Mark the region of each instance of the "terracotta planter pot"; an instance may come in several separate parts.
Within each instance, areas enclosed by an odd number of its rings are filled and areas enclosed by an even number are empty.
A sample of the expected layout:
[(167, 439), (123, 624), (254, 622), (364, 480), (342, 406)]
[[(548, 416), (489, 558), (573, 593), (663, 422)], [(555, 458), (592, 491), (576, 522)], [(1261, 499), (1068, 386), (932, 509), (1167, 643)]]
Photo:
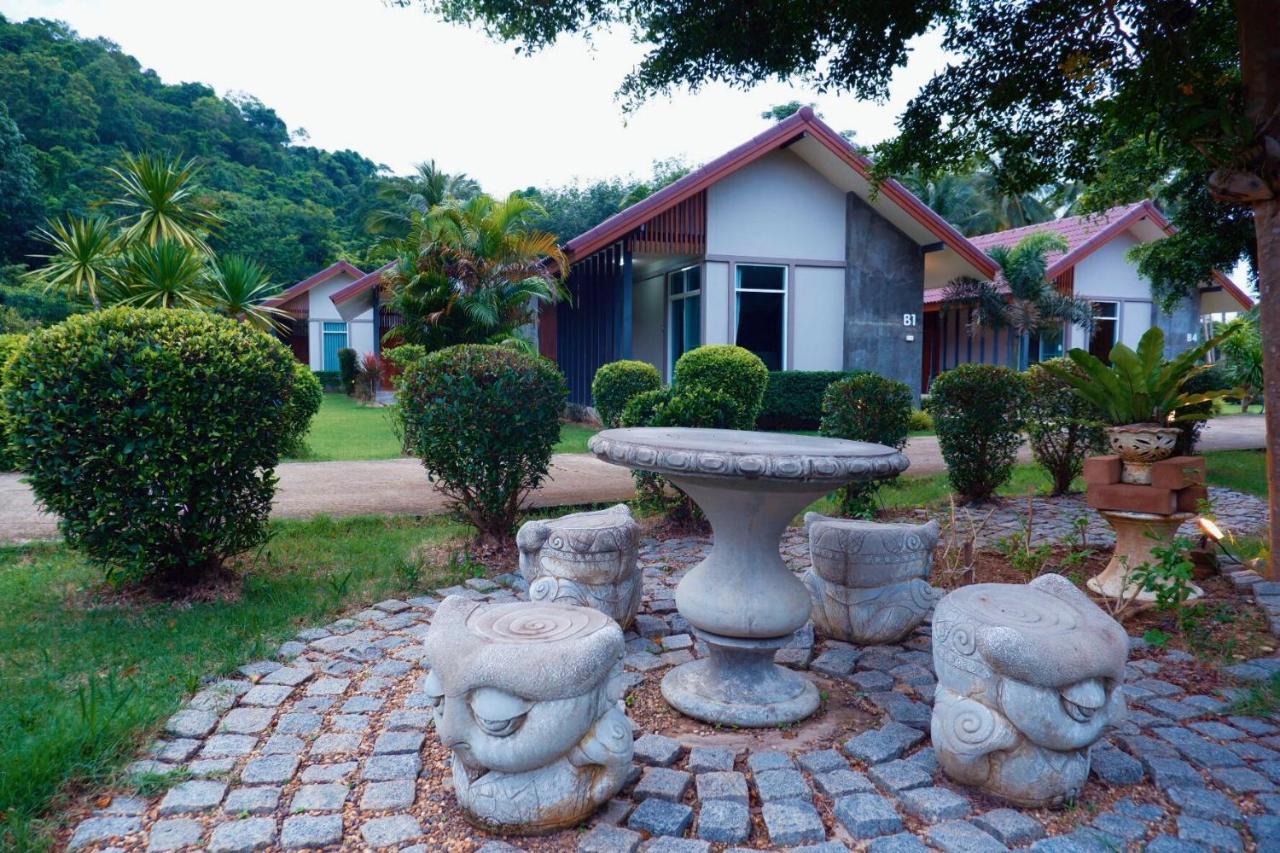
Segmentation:
[(1111, 427), (1105, 430), (1111, 450), (1122, 459), (1121, 481), (1128, 484), (1147, 485), (1151, 483), (1151, 465), (1173, 455), (1180, 430), (1176, 428), (1162, 427), (1156, 424), (1132, 424), (1123, 426)]

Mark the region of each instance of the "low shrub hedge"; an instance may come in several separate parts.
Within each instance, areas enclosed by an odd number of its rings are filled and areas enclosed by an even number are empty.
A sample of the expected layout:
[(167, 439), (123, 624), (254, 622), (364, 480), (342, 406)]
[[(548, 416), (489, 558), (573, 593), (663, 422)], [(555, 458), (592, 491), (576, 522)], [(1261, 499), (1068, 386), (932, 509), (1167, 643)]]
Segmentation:
[(343, 393), (350, 394), (354, 392), (354, 385), (359, 373), (358, 355), (354, 349), (348, 348), (340, 348), (337, 353), (339, 365), (339, 376), (340, 386)]
[(335, 371), (313, 371), (313, 374), (320, 383), (324, 392), (341, 392), (341, 378), (339, 372)]
[(1005, 367), (983, 364), (964, 364), (938, 375), (932, 384), (928, 410), (933, 418), (940, 447), (952, 486), (963, 500), (978, 501), (987, 499), (1010, 478), (1022, 440), (1021, 430), (1024, 423), (1028, 394), (1026, 383), (1019, 374)]
[(510, 539), (523, 497), (546, 478), (552, 453), (560, 433), (560, 415), (568, 396), (564, 377), (551, 362), (538, 356), (499, 346), (469, 344), (450, 347), (406, 363), (399, 379), (398, 409), (410, 451), (421, 459), (429, 477), (451, 501), (454, 510), (476, 527), (481, 538), (491, 542)]
[(760, 358), (744, 348), (726, 344), (700, 346), (685, 353), (677, 360), (674, 371), (674, 386), (681, 391), (699, 387), (724, 394), (736, 401), (741, 410), (741, 418), (736, 426), (741, 429), (753, 429), (760, 413), (769, 379), (769, 372)]
[[(9, 430), (2, 399), (0, 401), (0, 471), (11, 471), (17, 468), (16, 457), (8, 446)], [(16, 357), (17, 351), (27, 337), (25, 334), (0, 334), (0, 386), (3, 385), (6, 365), (10, 360)]]
[(601, 422), (606, 428), (618, 426), (626, 405), (637, 395), (660, 388), (662, 384), (657, 368), (646, 362), (634, 360), (620, 360), (602, 365), (595, 374), (591, 388), (592, 400)]
[(822, 417), (823, 395), (832, 383), (848, 377), (851, 373), (843, 371), (791, 371), (770, 371), (762, 409), (757, 422), (758, 428), (769, 430), (818, 430)]
[[(1106, 447), (1101, 421), (1104, 415), (1059, 377), (1037, 364), (1030, 367), (1024, 374), (1029, 394), (1026, 412), (1026, 429), (1034, 459), (1049, 475), (1053, 483), (1053, 495), (1068, 493), (1072, 482), (1082, 472), (1085, 455), (1100, 452)], [(1057, 358), (1048, 363), (1079, 373), (1081, 369), (1068, 358)]]
[(304, 364), (295, 360), (293, 364), (293, 389), (285, 407), (285, 414), (287, 434), (281, 455), (294, 457), (302, 455), (308, 430), (312, 419), (318, 412), (323, 400), (323, 388), (317, 376)]
[[(912, 391), (907, 385), (872, 372), (859, 371), (830, 385), (823, 395), (821, 433), (826, 436), (877, 443), (899, 450), (906, 444), (909, 432), (913, 401)], [(890, 478), (848, 484), (840, 492), (842, 513), (872, 518), (876, 509), (876, 495), (880, 486)]]
[(30, 336), (8, 367), (0, 395), (15, 436), (10, 444), (39, 501), (59, 518), (65, 539), (112, 573), (158, 582), (164, 587), (189, 585), (232, 556), (265, 543), (275, 480), (273, 469), (298, 424), (288, 416), (296, 386), (293, 356), (280, 341), (243, 323), (193, 311), (118, 308), (77, 316)]

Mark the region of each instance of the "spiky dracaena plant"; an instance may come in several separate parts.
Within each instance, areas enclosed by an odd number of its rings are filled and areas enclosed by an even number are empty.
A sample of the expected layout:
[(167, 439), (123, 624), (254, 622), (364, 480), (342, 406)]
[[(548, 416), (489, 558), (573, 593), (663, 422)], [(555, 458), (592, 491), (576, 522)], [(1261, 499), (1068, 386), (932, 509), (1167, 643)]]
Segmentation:
[(1206, 354), (1233, 334), (1233, 330), (1216, 336), (1168, 361), (1164, 360), (1164, 332), (1158, 327), (1152, 327), (1141, 338), (1136, 351), (1120, 342), (1109, 352), (1112, 364), (1108, 365), (1087, 351), (1076, 348), (1067, 355), (1082, 371), (1077, 373), (1046, 362), (1042, 367), (1063, 381), (1101, 412), (1108, 423), (1115, 426), (1134, 424), (1158, 424), (1163, 426), (1176, 419), (1178, 409), (1212, 400), (1235, 392), (1228, 390), (1212, 391), (1199, 394), (1185, 394), (1181, 389), (1191, 378), (1209, 369), (1210, 365), (1200, 363)]
[(112, 168), (108, 170), (115, 180), (119, 194), (110, 204), (122, 213), (116, 223), (122, 230), (122, 241), (127, 245), (145, 243), (153, 246), (166, 240), (207, 255), (213, 254), (205, 240), (206, 234), (222, 225), (222, 219), (203, 206), (199, 198), (200, 188), (196, 180), (200, 169), (195, 160), (170, 160), (156, 154), (144, 153), (124, 156), (122, 168)]
[(243, 320), (258, 328), (268, 331), (278, 328), (281, 320), (286, 314), (283, 310), (267, 305), (266, 301), (278, 291), (263, 267), (255, 261), (233, 254), (217, 257), (210, 269), (207, 287), (209, 308), (231, 318)]

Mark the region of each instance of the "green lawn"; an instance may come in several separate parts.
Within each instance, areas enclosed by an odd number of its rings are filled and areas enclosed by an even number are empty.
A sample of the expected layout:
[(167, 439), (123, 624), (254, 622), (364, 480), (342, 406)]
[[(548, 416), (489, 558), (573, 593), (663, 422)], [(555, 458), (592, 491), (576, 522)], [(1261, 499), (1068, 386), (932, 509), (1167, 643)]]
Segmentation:
[[(394, 408), (361, 405), (351, 396), (327, 392), (306, 439), (307, 452), (296, 461), (346, 461), (392, 459), (400, 456), (401, 443), (393, 425)], [(555, 453), (585, 453), (587, 441), (596, 430), (580, 424), (567, 423), (562, 426), (561, 440), (555, 448)]]
[(247, 567), (243, 596), (236, 602), (187, 606), (121, 604), (103, 596), (102, 575), (63, 545), (48, 544), (0, 548), (0, 768), (0, 849), (27, 850), (48, 847), (47, 827), (39, 817), (49, 807), (56, 818), (60, 794), (83, 783), (108, 784), (187, 695), (196, 691), (205, 677), (225, 674), (246, 662), (271, 655), (277, 644), (301, 628), (323, 624), (337, 613), (393, 596), (407, 596), (454, 581), (443, 567), (417, 568), (409, 558), (415, 546), (461, 537), (465, 529), (441, 519), (416, 522), (402, 517), (276, 523), (271, 544)]

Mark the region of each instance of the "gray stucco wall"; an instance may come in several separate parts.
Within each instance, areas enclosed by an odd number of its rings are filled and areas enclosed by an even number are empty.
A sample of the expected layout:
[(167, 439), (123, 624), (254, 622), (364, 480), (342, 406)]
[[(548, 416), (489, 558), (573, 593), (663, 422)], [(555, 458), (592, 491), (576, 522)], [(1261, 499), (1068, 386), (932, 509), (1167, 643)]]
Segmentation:
[[(846, 205), (846, 239), (844, 368), (870, 370), (905, 383), (919, 396), (922, 370), (924, 254), (920, 246), (882, 217), (855, 193), (848, 193)], [(915, 315), (916, 326), (904, 326), (904, 315)]]
[[(1172, 359), (1181, 353), (1199, 344), (1201, 331), (1199, 296), (1198, 292), (1187, 296), (1176, 305), (1170, 314), (1162, 311), (1158, 302), (1152, 305), (1152, 324), (1160, 326), (1165, 331), (1165, 359)], [(1194, 340), (1188, 340), (1189, 333), (1195, 335)]]

